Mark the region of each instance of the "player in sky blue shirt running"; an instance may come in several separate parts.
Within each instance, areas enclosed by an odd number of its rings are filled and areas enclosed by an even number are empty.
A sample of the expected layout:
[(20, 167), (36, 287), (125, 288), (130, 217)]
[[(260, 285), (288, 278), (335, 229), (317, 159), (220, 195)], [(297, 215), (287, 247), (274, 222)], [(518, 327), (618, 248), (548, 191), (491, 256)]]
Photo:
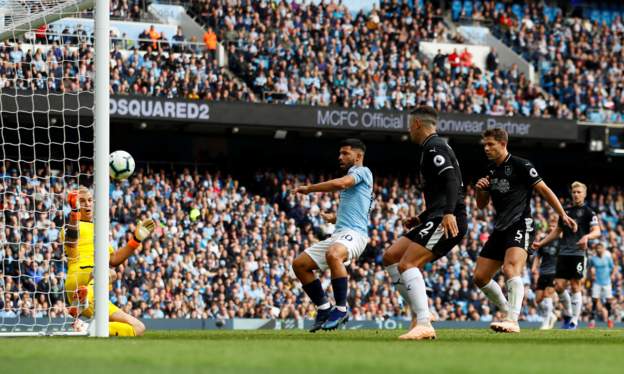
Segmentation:
[[(303, 289), (317, 307), (317, 314), (314, 325), (310, 331), (314, 332), (320, 329), (332, 330), (348, 320), (347, 296), (348, 292), (348, 276), (345, 264), (360, 256), (368, 243), (368, 228), (369, 214), (373, 199), (373, 177), (371, 171), (362, 164), (366, 148), (363, 142), (358, 139), (347, 139), (341, 143), (339, 159), (341, 169), (346, 170), (347, 174), (343, 177), (312, 185), (296, 187), (295, 193), (304, 193), (341, 191), (337, 214), (321, 213), (322, 218), (329, 222), (336, 223), (335, 231), (331, 237), (308, 248), (293, 261), (293, 270), (303, 285)], [(332, 287), (336, 306), (332, 309), (321, 283), (314, 273), (315, 270), (325, 271), (330, 268), (332, 279)]]

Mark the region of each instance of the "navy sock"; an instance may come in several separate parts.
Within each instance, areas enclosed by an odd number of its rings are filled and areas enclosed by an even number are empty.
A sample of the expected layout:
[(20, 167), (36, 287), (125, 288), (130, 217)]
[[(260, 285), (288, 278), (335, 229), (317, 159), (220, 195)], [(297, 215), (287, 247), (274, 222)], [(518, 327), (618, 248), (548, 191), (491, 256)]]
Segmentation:
[(327, 303), (328, 301), (326, 294), (322, 287), (322, 285), (319, 279), (315, 279), (314, 281), (303, 286), (303, 289), (313, 302), (317, 306), (319, 306)]
[(340, 278), (336, 278), (332, 279), (332, 285), (336, 306), (345, 307), (347, 306), (348, 281), (348, 277), (342, 277)]

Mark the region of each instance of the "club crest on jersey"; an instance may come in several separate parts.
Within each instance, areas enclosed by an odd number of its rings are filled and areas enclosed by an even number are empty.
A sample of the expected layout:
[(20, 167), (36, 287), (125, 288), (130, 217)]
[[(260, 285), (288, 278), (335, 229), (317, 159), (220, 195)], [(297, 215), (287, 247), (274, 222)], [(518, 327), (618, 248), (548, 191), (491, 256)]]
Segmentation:
[(534, 178), (538, 176), (538, 174), (535, 168), (531, 168), (529, 172), (529, 175)]
[(511, 165), (506, 165), (504, 169), (504, 172), (506, 176), (511, 176), (512, 174), (512, 169)]
[(495, 191), (497, 191), (501, 193), (505, 193), (509, 192), (510, 188), (510, 184), (508, 180), (506, 179), (502, 179), (496, 178), (492, 180), (491, 185), (491, 189)]
[(581, 210), (577, 210), (576, 213), (577, 218), (581, 218), (583, 215), (583, 211)]
[(433, 159), (434, 165), (438, 167), (439, 167), (443, 165), (445, 161), (445, 158), (441, 155), (436, 155)]

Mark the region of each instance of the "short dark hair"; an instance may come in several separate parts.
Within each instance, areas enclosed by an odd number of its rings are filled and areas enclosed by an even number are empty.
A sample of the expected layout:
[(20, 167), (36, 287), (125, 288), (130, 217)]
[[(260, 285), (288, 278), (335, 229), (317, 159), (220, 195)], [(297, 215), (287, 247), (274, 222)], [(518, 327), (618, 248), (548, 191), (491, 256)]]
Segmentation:
[(349, 138), (344, 140), (340, 143), (340, 147), (350, 146), (353, 149), (358, 149), (365, 153), (366, 151), (366, 146), (360, 139), (354, 138)]
[(508, 142), (508, 134), (504, 129), (500, 128), (490, 128), (483, 132), (482, 137), (482, 138), (491, 137), (500, 142)]
[(438, 117), (438, 113), (436, 109), (430, 106), (424, 105), (415, 108), (409, 113), (411, 117), (417, 117), (422, 120), (427, 121), (433, 126), (437, 125)]

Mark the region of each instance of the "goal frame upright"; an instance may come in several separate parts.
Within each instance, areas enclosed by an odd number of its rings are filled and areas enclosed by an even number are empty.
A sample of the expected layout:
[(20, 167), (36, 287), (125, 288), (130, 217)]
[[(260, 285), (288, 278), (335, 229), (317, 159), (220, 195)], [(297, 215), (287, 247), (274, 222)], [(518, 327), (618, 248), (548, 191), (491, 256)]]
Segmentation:
[(109, 117), (110, 107), (109, 87), (110, 16), (110, 0), (95, 0), (95, 36), (94, 41), (96, 70), (95, 74), (94, 97), (94, 143), (95, 153), (94, 158), (95, 210), (94, 214), (95, 234), (94, 298), (95, 302), (95, 337), (109, 337), (108, 307), (109, 299), (109, 221), (109, 167), (110, 121)]

